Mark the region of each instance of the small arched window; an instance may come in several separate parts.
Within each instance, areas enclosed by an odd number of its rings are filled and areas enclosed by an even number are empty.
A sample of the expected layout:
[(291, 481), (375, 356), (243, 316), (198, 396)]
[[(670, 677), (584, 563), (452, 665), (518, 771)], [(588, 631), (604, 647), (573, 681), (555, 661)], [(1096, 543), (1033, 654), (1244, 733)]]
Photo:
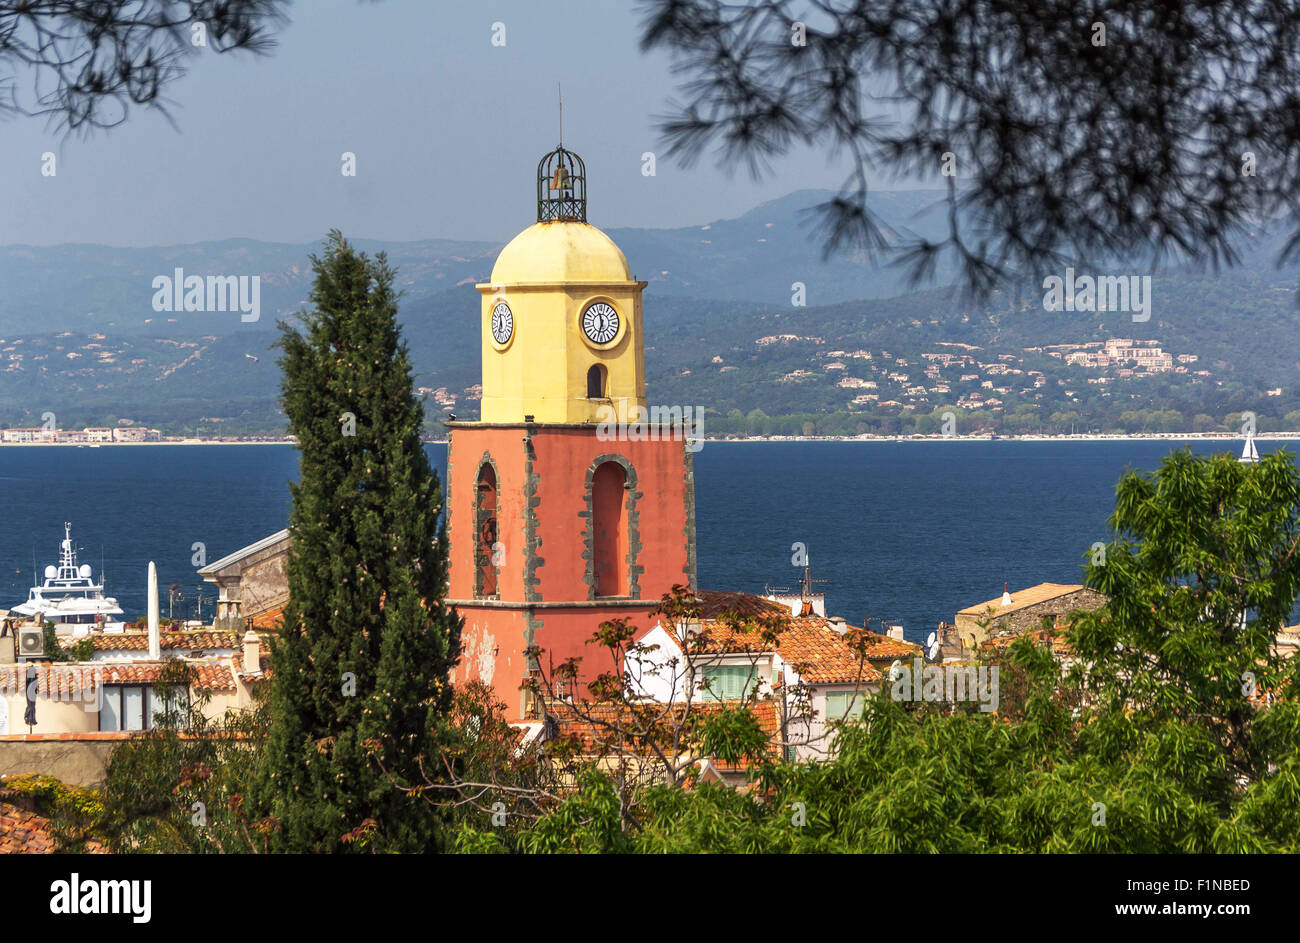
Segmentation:
[(587, 397), (593, 399), (606, 398), (606, 368), (601, 364), (593, 364), (587, 372)]
[(609, 461), (601, 464), (595, 471), (592, 480), (593, 567), (596, 596), (624, 596), (628, 594), (626, 559), (628, 552), (628, 533), (625, 508), (626, 472), (620, 463)]
[(475, 527), (475, 595), (479, 597), (495, 597), (498, 593), (497, 569), (495, 555), (498, 541), (497, 498), (497, 479), (493, 466), (485, 461), (480, 470), (476, 486)]

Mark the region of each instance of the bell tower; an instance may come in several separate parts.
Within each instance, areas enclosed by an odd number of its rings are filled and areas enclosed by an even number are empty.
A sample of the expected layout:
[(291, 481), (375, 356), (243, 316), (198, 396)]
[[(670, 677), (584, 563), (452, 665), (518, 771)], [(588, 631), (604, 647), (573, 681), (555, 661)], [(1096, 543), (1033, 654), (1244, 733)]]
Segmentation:
[(561, 146), (543, 157), (537, 167), (537, 222), (513, 239), (498, 257), (488, 282), (476, 286), (482, 296), (483, 422), (521, 421), (527, 414), (542, 422), (595, 422), (612, 408), (625, 423), (634, 405), (644, 407), (644, 347), (640, 296), (647, 283), (634, 279), (624, 255), (608, 236), (586, 221), (586, 169), (581, 157)]
[[(639, 627), (654, 625), (653, 610), (675, 583), (695, 587), (694, 467), (683, 425), (646, 423), (641, 294), (647, 283), (635, 279), (622, 252), (607, 235), (587, 222), (587, 172), (581, 157), (561, 146), (542, 157), (537, 168), (537, 220), (502, 249), (488, 281), (476, 286), (481, 294), (482, 403), (480, 421), (451, 423), (448, 468), (449, 601), (464, 615), (463, 656), (453, 681), (483, 680), (506, 702), (508, 720), (535, 717), (543, 709), (527, 692), (530, 677), (574, 656), (590, 664), (597, 654), (586, 643), (602, 621), (626, 616)], [(540, 660), (525, 655), (532, 646), (541, 647)]]

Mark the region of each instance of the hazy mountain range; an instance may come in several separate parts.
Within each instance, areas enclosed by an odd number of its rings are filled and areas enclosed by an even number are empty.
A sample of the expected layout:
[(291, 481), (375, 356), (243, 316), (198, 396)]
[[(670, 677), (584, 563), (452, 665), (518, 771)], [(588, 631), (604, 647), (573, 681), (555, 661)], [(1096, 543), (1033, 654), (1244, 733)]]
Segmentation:
[[(998, 353), (1049, 344), (1094, 342), (1111, 336), (1154, 338), (1170, 352), (1195, 354), (1214, 374), (1188, 387), (1152, 384), (1123, 393), (1144, 408), (1182, 407), (1190, 414), (1231, 406), (1282, 387), (1263, 407), (1289, 406), (1300, 327), (1295, 291), (1300, 269), (1272, 267), (1281, 236), (1267, 234), (1243, 249), (1243, 266), (1220, 274), (1175, 270), (1156, 276), (1152, 320), (1138, 325), (1127, 315), (1043, 311), (1040, 288), (1030, 285), (1021, 298), (1000, 297), (978, 310), (967, 309), (943, 288), (909, 291), (901, 271), (850, 255), (825, 259), (809, 208), (833, 194), (800, 190), (733, 219), (668, 230), (609, 229), (638, 277), (649, 282), (645, 300), (648, 389), (654, 402), (706, 404), (720, 411), (761, 409), (769, 415), (860, 409), (827, 366), (826, 352), (841, 348), (882, 350), (915, 359), (938, 343), (965, 343)], [(0, 246), (0, 424), (35, 424), (43, 410), (54, 410), (65, 428), (128, 417), (158, 425), (213, 432), (280, 425), (275, 404), (279, 375), (272, 344), (276, 319), (299, 311), (309, 291), (312, 246), (234, 240), (129, 250), (92, 245)], [(501, 244), (452, 240), (388, 243), (357, 239), (365, 251), (386, 251), (403, 290), (402, 318), (420, 386), (448, 389), (462, 418), (475, 414), (475, 404), (463, 395), (479, 378), (479, 307), (474, 282), (486, 280)], [(156, 312), (153, 280), (178, 268), (188, 275), (260, 275), (261, 313), (256, 323), (242, 323), (238, 312)], [(929, 236), (942, 232), (941, 191), (900, 191), (875, 194), (871, 208), (892, 229)], [(1038, 401), (1045, 411), (1072, 404), (1056, 386)], [(806, 307), (791, 305), (794, 282), (806, 287)], [(756, 343), (785, 334), (785, 342)], [(952, 277), (941, 266), (936, 281)]]

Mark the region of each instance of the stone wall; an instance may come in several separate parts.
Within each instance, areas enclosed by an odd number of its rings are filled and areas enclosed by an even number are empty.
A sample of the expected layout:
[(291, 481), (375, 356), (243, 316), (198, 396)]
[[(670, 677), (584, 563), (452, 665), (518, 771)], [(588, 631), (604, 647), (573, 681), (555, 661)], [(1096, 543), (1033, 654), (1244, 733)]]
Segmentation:
[(256, 562), (245, 568), (241, 576), (241, 615), (245, 618), (256, 616), (288, 602), (287, 541), (283, 552)]
[[(1070, 612), (1077, 610), (1093, 610), (1105, 604), (1107, 598), (1091, 589), (1081, 589), (1015, 610), (999, 617), (995, 606), (991, 614), (957, 614), (956, 619), (956, 631), (964, 645), (972, 647), (988, 638), (1009, 634), (1022, 634), (1026, 631), (1038, 628), (1043, 618), (1048, 617), (1054, 622), (1063, 621)], [(983, 628), (978, 623), (985, 619), (989, 620), (987, 628)]]
[(286, 536), (243, 555), (225, 565), (217, 564), (199, 571), (204, 579), (217, 585), (219, 592), (214, 628), (219, 630), (243, 632), (247, 619), (256, 617), (283, 605), (288, 601), (287, 556), (291, 541)]

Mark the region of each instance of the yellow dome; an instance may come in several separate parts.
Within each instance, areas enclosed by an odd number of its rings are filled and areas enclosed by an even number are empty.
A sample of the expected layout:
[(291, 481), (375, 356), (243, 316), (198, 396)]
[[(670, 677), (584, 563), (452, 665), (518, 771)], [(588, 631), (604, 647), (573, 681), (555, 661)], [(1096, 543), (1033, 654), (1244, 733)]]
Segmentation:
[(550, 282), (628, 282), (633, 278), (625, 256), (609, 236), (590, 224), (574, 221), (537, 222), (515, 237), (500, 253), (491, 274), (491, 284), (512, 284)]

